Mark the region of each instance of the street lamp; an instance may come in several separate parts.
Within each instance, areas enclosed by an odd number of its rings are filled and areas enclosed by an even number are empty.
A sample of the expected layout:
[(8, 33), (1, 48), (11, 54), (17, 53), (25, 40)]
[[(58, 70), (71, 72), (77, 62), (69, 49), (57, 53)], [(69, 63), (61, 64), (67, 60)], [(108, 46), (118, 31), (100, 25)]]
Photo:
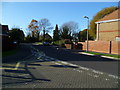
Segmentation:
[(89, 17), (85, 16), (83, 17), (88, 19), (88, 23), (87, 32), (87, 37), (86, 48), (86, 52), (88, 52), (88, 36), (89, 24)]

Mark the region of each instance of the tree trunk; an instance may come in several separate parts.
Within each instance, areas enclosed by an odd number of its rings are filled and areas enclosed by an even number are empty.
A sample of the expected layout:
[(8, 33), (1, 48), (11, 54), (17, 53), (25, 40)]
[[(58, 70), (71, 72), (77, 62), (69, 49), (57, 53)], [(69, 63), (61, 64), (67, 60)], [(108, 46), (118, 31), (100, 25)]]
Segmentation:
[(32, 31), (32, 36), (34, 39), (34, 31)]
[(45, 39), (45, 30), (43, 30), (43, 42)]
[(40, 33), (38, 31), (37, 36), (38, 42), (39, 40), (39, 35)]

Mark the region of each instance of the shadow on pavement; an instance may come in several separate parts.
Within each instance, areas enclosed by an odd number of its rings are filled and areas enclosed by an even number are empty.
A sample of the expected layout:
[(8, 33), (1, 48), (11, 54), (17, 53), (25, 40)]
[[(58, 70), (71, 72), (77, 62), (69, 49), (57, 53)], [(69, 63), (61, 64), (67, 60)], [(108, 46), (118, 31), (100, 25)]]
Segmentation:
[(18, 51), (14, 54), (9, 56), (2, 57), (2, 63), (9, 63), (16, 62), (24, 60), (24, 58), (31, 55), (31, 53), (32, 55), (31, 50), (29, 45), (20, 45), (20, 47)]
[(53, 67), (64, 68), (79, 68), (77, 66), (73, 66), (65, 65), (49, 65)]
[(33, 46), (43, 52), (48, 56), (58, 59), (66, 61), (104, 61), (102, 62), (107, 61), (117, 62), (116, 61), (116, 60), (106, 58), (99, 56), (101, 55), (95, 56), (97, 55), (91, 56), (77, 53), (82, 51), (80, 50), (72, 50), (60, 48), (58, 50), (57, 48), (53, 46), (49, 46), (37, 45), (33, 45)]
[(33, 46), (40, 51), (44, 52), (46, 56), (48, 56), (54, 58), (58, 60), (69, 62), (73, 64), (75, 64), (85, 67), (94, 69), (102, 72), (106, 72), (110, 74), (117, 75), (118, 75), (118, 65), (119, 61), (118, 60), (110, 59), (99, 56), (93, 55), (95, 56), (86, 55), (78, 53), (79, 52), (81, 52), (81, 50), (71, 50), (58, 47), (52, 46), (35, 45), (34, 45)]
[[(36, 64), (31, 64), (25, 63), (24, 67), (21, 67), (18, 69), (22, 68), (22, 70), (15, 70), (9, 69), (4, 69), (4, 72), (2, 74), (2, 82), (3, 88), (5, 85), (12, 84), (18, 84), (23, 83), (32, 82), (36, 80), (45, 81), (52, 81), (47, 79), (40, 77), (42, 78), (37, 78), (33, 75), (34, 74), (29, 71), (33, 69), (35, 72), (34, 68), (35, 69), (34, 67), (28, 67), (29, 65), (32, 66), (30, 65), (35, 66), (33, 65), (37, 66), (35, 65), (39, 66)], [(9, 67), (10, 66), (6, 66), (6, 68), (11, 68), (11, 66)], [(3, 67), (5, 68), (5, 66)]]
[(34, 66), (42, 66), (39, 64), (29, 64), (27, 65)]

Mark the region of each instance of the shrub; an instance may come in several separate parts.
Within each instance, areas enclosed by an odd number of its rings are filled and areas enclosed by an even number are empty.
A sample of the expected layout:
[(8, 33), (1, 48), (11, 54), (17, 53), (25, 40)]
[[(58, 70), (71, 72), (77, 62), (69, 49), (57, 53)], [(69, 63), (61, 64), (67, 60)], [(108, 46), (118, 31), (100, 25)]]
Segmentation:
[(65, 40), (58, 40), (60, 41), (55, 41), (54, 40), (53, 45), (57, 45), (62, 46), (65, 44)]
[(70, 39), (66, 39), (65, 42), (65, 44), (73, 44), (73, 43)]
[(66, 45), (62, 43), (60, 46), (64, 48), (67, 48), (64, 46)]

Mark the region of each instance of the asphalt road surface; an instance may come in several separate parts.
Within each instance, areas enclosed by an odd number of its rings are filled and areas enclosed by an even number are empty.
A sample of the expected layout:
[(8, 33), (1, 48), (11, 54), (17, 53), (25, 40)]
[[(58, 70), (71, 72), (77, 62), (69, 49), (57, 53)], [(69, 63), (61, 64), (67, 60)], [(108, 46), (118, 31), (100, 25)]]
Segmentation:
[(2, 71), (2, 87), (5, 88), (117, 88), (119, 87), (118, 80), (120, 79), (117, 74), (118, 74), (118, 61), (110, 59), (103, 58), (95, 56), (91, 56), (79, 54), (79, 50), (69, 50), (60, 48), (53, 46), (34, 45), (30, 44), (22, 44), (20, 50), (15, 54), (11, 56), (2, 59), (5, 61), (2, 64), (2, 68), (0, 68)]
[(102, 72), (104, 72), (115, 75), (118, 75), (118, 63), (120, 63), (116, 60), (105, 58), (97, 56), (90, 56), (77, 53), (80, 51), (76, 50), (70, 50), (62, 49), (57, 47), (51, 46), (35, 45), (34, 46), (34, 47), (41, 51), (42, 51), (48, 56), (58, 59), (61, 59), (59, 60), (70, 62), (74, 64), (81, 65), (81, 66), (90, 68), (101, 71)]

